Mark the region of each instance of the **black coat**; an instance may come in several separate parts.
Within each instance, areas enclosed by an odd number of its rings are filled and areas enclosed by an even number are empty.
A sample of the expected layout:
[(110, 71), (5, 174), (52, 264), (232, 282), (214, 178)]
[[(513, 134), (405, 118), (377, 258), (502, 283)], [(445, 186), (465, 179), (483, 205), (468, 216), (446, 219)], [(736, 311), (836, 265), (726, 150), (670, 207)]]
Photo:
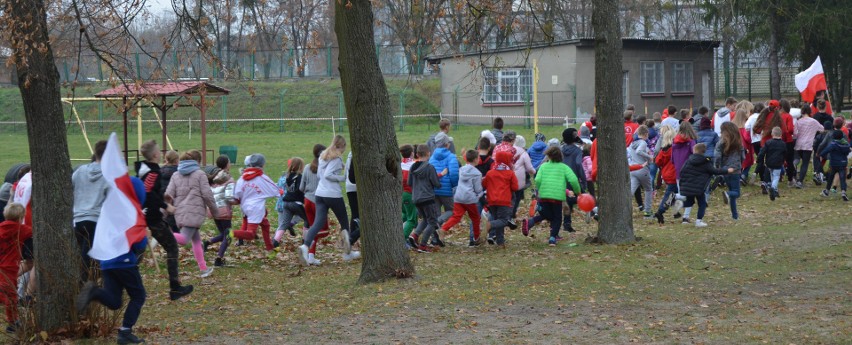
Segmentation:
[(780, 139), (774, 139), (774, 138), (765, 142), (758, 154), (757, 162), (758, 166), (764, 166), (770, 169), (779, 169), (783, 168), (787, 148), (785, 143)]
[(686, 196), (696, 196), (703, 195), (710, 181), (712, 175), (723, 175), (727, 174), (727, 169), (718, 169), (714, 167), (711, 158), (696, 154), (691, 154), (680, 171), (680, 180), (679, 184), (680, 190), (680, 194)]

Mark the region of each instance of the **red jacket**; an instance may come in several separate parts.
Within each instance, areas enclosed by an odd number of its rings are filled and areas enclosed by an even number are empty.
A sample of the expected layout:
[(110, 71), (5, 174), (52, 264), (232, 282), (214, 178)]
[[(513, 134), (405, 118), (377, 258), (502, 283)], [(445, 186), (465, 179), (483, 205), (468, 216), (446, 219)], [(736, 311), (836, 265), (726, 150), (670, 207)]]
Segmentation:
[(674, 165), (671, 160), (671, 147), (666, 147), (661, 150), (655, 159), (655, 163), (659, 168), (661, 172), (662, 178), (666, 184), (676, 184), (676, 174), (675, 170)]
[(504, 206), (508, 207), (512, 205), (512, 193), (518, 190), (518, 181), (516, 176), (512, 167), (512, 154), (506, 151), (496, 152), (496, 159), (495, 163), (497, 166), (486, 174), (482, 182), (483, 190), (487, 191), (487, 201), (489, 206)]
[(782, 113), (782, 140), (786, 143), (792, 143), (793, 141), (794, 128), (794, 124), (792, 116), (788, 113)]
[(32, 237), (32, 230), (30, 226), (11, 221), (5, 221), (0, 224), (0, 268), (18, 268), (21, 260), (21, 249), (23, 242)]
[(633, 136), (640, 125), (638, 123), (631, 121), (627, 122), (626, 121), (624, 125), (625, 135), (625, 140), (626, 146), (630, 146), (633, 140)]
[[(598, 164), (597, 143), (597, 139), (595, 139), (591, 146), (590, 152), (590, 156), (592, 160), (592, 167), (591, 174), (592, 178), (591, 182), (596, 182), (598, 173)], [(635, 171), (644, 168), (644, 166), (636, 164), (637, 165), (629, 165), (629, 171)]]

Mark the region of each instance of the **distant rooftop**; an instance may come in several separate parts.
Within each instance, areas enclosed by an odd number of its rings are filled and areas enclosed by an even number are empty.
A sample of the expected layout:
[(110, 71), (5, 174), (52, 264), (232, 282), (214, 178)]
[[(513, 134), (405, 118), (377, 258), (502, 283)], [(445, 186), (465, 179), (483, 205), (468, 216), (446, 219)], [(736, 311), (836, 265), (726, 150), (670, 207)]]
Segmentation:
[(137, 84), (130, 84), (117, 86), (97, 93), (95, 97), (105, 98), (128, 97), (172, 96), (198, 95), (202, 88), (206, 89), (206, 95), (216, 96), (229, 94), (230, 90), (202, 81), (190, 81), (186, 82), (152, 82)]

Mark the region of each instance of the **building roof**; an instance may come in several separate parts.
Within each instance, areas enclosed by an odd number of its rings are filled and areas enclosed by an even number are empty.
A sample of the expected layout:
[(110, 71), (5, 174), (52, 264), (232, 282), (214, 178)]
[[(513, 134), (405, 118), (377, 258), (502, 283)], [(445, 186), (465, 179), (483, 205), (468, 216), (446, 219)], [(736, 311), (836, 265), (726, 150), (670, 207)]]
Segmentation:
[[(538, 43), (493, 49), (432, 56), (425, 58), (429, 61), (439, 61), (443, 59), (501, 53), (528, 50), (569, 45), (583, 46), (585, 47), (594, 46), (595, 38), (580, 38), (576, 39)], [(622, 38), (622, 43), (624, 47), (629, 47), (633, 48), (640, 47), (651, 48), (674, 47), (693, 47), (702, 50), (706, 50), (719, 47), (721, 41), (709, 40), (691, 40), (669, 39), (633, 38)]]
[(170, 96), (185, 96), (198, 95), (202, 88), (206, 89), (206, 95), (211, 95), (216, 96), (229, 94), (230, 90), (202, 81), (190, 81), (186, 82), (155, 82), (147, 83), (122, 85), (102, 91), (93, 96), (102, 98), (131, 97)]

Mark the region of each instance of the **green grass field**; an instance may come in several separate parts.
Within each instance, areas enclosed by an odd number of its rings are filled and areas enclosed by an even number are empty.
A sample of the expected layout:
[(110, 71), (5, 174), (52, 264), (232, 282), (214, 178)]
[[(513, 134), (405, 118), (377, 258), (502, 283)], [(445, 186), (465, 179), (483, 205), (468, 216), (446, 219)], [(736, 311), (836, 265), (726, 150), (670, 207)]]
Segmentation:
[[(190, 297), (176, 302), (168, 301), (165, 268), (158, 274), (149, 255), (143, 268), (148, 298), (136, 331), (152, 343), (274, 343), (375, 344), (398, 343), (509, 344), (548, 343), (613, 344), (631, 343), (778, 344), (848, 344), (852, 338), (852, 279), (852, 232), (848, 224), (849, 205), (834, 195), (829, 198), (818, 197), (819, 189), (811, 183), (802, 191), (781, 186), (781, 198), (772, 203), (754, 186), (744, 187), (740, 205), (741, 221), (733, 222), (718, 190), (712, 197), (704, 230), (674, 222), (669, 214), (665, 226), (643, 220), (638, 210), (633, 215), (635, 231), (643, 239), (634, 245), (602, 246), (584, 244), (584, 237), (597, 231), (594, 223), (574, 222), (579, 231), (554, 248), (546, 246), (546, 230), (539, 225), (529, 238), (508, 230), (507, 249), (466, 248), (467, 232), (461, 225), (447, 239), (448, 247), (437, 253), (411, 254), (417, 270), (416, 278), (369, 285), (356, 285), (361, 263), (343, 263), (332, 240), (320, 248), (321, 267), (299, 268), (290, 238), (285, 248), (268, 256), (260, 243), (230, 248), (227, 257), (232, 267), (217, 269), (209, 279), (196, 278), (198, 270), (189, 250), (182, 250), (182, 280), (197, 287)], [(313, 143), (328, 144), (332, 135), (313, 133), (231, 133), (210, 135), (211, 146), (237, 144), (240, 158), (253, 151), (267, 155), (269, 175), (275, 180), (290, 156), (308, 156)], [(25, 135), (1, 135), (0, 169), (27, 158)], [(451, 133), (459, 149), (472, 146), (482, 127), (462, 126)], [(401, 143), (423, 142), (435, 126), (411, 126), (397, 136)], [(75, 134), (69, 138), (72, 157), (87, 157), (83, 140)], [(198, 139), (184, 134), (170, 138), (181, 149), (198, 147)], [(547, 138), (560, 136), (561, 128), (545, 127)], [(532, 129), (518, 131), (531, 142)], [(203, 229), (210, 235), (213, 231), (212, 222)], [(213, 251), (207, 253), (208, 264), (212, 264)], [(97, 339), (106, 344), (114, 339)]]

